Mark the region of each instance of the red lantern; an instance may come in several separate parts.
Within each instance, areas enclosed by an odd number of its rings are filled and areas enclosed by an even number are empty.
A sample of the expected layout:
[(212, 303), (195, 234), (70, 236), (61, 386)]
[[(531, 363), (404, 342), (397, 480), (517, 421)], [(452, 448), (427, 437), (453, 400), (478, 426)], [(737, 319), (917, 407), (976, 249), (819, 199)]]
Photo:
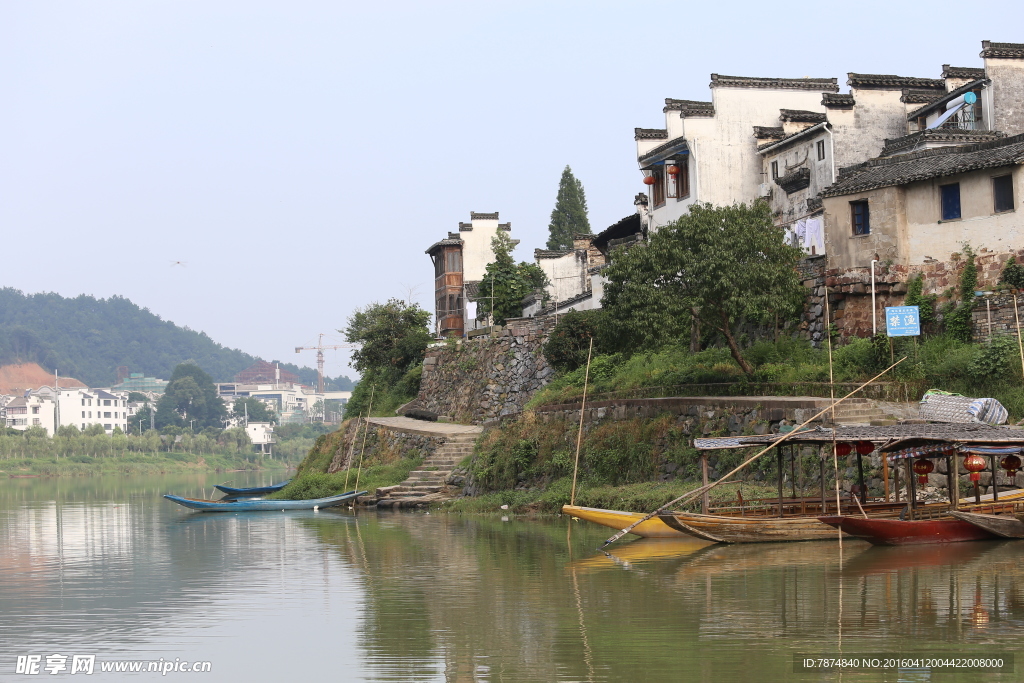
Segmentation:
[(650, 176), (645, 176), (643, 179), (644, 184), (648, 185), (652, 185), (656, 183), (656, 178), (652, 175), (648, 175)]
[(973, 482), (980, 482), (980, 472), (986, 468), (986, 464), (985, 459), (980, 455), (974, 454), (970, 454), (965, 457), (963, 464), (964, 468), (970, 472), (970, 480)]
[(842, 442), (841, 443), (837, 443), (835, 448), (837, 456), (846, 456), (850, 454), (852, 450), (851, 444)]
[(865, 441), (857, 441), (855, 445), (856, 450), (859, 455), (867, 455), (874, 451), (874, 444), (869, 441)]
[(934, 470), (934, 465), (931, 460), (924, 458), (918, 458), (913, 464), (912, 469), (918, 476), (918, 480), (920, 484), (927, 484), (928, 480), (928, 474)]
[(1015, 483), (1015, 476), (1018, 470), (1020, 470), (1022, 463), (1021, 459), (1017, 456), (1011, 454), (1001, 459), (1000, 463), (1000, 467), (1005, 470), (1008, 478)]
[(675, 165), (671, 165), (666, 168), (667, 172), (671, 175), (677, 175), (681, 172), (680, 171), (679, 167)]

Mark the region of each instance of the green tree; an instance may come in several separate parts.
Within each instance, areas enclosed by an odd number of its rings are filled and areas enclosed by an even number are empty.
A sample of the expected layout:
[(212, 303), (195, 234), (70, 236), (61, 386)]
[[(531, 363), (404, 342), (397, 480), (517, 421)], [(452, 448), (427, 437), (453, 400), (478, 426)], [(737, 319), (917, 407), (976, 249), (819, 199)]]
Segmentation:
[(156, 422), (158, 429), (170, 426), (190, 426), (197, 431), (205, 427), (221, 427), (226, 411), (223, 401), (218, 395), (211, 377), (194, 362), (186, 362), (178, 365), (174, 371), (163, 395), (157, 402), (156, 415)]
[(276, 423), (278, 419), (276, 412), (265, 403), (257, 398), (253, 397), (241, 397), (236, 398), (232, 406), (232, 412), (237, 417), (248, 415), (248, 420), (252, 422), (267, 422)]
[(485, 274), (479, 285), (477, 299), (478, 303), (478, 318), (485, 319), (493, 313), (494, 324), (502, 325), (508, 318), (521, 317), (523, 309), (523, 299), (529, 294), (546, 285), (548, 281), (543, 271), (536, 264), (524, 262), (516, 264), (512, 256), (515, 244), (505, 231), (499, 230), (492, 240), (492, 249), (496, 259), (487, 265)]
[(591, 234), (586, 200), (583, 185), (572, 173), (571, 168), (567, 165), (563, 170), (559, 183), (555, 206), (552, 212), (549, 227), (549, 239), (546, 247), (551, 250), (561, 250), (573, 248), (573, 234)]
[[(691, 206), (689, 213), (655, 233), (648, 244), (635, 246), (628, 251), (632, 258), (615, 260), (606, 272), (610, 283), (606, 286), (605, 305), (618, 317), (627, 317), (643, 308), (675, 302), (668, 316), (686, 311), (705, 328), (717, 331), (723, 338), (733, 357), (746, 374), (753, 374), (753, 366), (743, 357), (736, 329), (747, 322), (764, 322), (778, 315), (780, 319), (796, 315), (806, 298), (796, 267), (802, 252), (784, 241), (783, 228), (774, 225), (769, 206), (761, 201), (750, 206), (742, 204), (717, 208), (709, 204)], [(647, 310), (644, 315), (664, 317), (658, 310)], [(671, 326), (671, 321), (663, 321), (661, 327)], [(628, 290), (633, 296), (621, 296)]]

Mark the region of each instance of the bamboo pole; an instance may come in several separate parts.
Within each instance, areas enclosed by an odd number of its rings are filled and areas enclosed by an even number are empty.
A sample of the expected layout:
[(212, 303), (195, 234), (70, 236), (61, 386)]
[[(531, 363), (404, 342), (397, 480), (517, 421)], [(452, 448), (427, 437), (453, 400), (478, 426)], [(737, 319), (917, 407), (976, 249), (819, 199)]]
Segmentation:
[(585, 413), (585, 408), (589, 378), (589, 370), (591, 362), (593, 343), (593, 338), (591, 335), (588, 351), (588, 356), (585, 374), (585, 380), (580, 412), (580, 419), (577, 439), (574, 470), (571, 490), (570, 505), (574, 506), (580, 453), (581, 449), (582, 432)]
[(363, 412), (356, 419), (355, 432), (353, 435), (345, 465), (346, 473), (346, 477), (344, 490), (347, 492), (349, 490), (348, 487), (351, 463), (354, 452), (355, 444), (358, 437), (359, 429), (363, 419)]
[[(834, 473), (834, 483), (836, 499), (836, 515), (842, 515), (840, 492), (840, 480), (838, 466), (838, 460), (836, 436), (835, 401), (833, 359), (831, 337), (831, 320), (828, 288), (826, 284), (824, 300), (826, 317), (825, 323), (830, 379), (830, 400), (833, 401), (831, 409), (832, 427), (832, 446)], [(842, 530), (838, 529), (837, 537), (839, 542), (840, 555), (842, 553)], [(876, 314), (873, 305), (873, 316)]]
[(688, 503), (704, 493), (718, 486), (775, 447), (786, 441), (812, 422), (816, 420), (840, 403), (849, 398), (874, 382), (906, 359), (902, 358), (840, 399), (820, 411), (796, 427), (773, 444), (768, 446), (749, 458), (717, 480), (710, 484), (684, 494), (672, 500), (625, 528), (616, 533), (602, 544), (602, 548), (620, 539), (640, 524), (654, 517), (677, 503)]
[(371, 385), (371, 395), (366, 413), (366, 420), (364, 426), (363, 438), (359, 462), (357, 469), (357, 474), (354, 491), (358, 491), (361, 472), (361, 466), (365, 452), (365, 445), (368, 432), (368, 418), (372, 411), (372, 403), (375, 392), (375, 385)]
[[(701, 451), (702, 486), (707, 487), (709, 480), (709, 473), (707, 455), (706, 451)], [(709, 508), (709, 496), (707, 491), (705, 490), (702, 496), (702, 514), (708, 514)]]

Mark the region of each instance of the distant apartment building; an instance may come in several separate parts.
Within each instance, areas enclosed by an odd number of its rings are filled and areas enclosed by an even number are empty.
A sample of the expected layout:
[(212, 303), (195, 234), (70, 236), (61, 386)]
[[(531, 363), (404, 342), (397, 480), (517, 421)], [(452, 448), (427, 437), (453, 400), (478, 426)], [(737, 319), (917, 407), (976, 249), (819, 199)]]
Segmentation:
[(52, 437), (59, 427), (73, 426), (82, 431), (95, 424), (101, 425), (107, 434), (112, 434), (116, 428), (127, 432), (129, 409), (126, 392), (109, 392), (102, 390), (75, 388), (56, 390), (48, 386), (26, 392), (24, 396), (9, 398), (1, 409), (5, 426), (24, 431), (32, 427), (41, 427)]

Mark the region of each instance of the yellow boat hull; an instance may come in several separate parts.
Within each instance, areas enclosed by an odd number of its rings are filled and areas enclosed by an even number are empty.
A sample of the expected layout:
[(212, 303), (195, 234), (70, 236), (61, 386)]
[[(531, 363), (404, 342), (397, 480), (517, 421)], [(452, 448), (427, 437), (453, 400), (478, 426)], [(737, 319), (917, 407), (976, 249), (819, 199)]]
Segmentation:
[[(564, 505), (561, 513), (616, 530), (621, 530), (643, 518), (646, 514), (640, 513)], [(663, 520), (656, 517), (643, 522), (633, 529), (631, 533), (646, 538), (695, 538), (695, 534), (688, 533), (668, 526)]]

